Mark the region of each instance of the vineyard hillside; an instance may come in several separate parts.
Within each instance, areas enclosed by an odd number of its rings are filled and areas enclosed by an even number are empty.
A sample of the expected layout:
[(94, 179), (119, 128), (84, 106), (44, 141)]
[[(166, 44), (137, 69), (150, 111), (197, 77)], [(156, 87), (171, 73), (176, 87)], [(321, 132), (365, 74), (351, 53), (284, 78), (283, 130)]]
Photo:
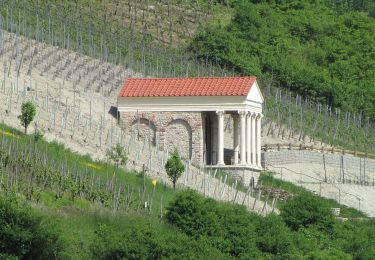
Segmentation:
[[(369, 0), (336, 1), (332, 0), (248, 0), (182, 0), (143, 0), (73, 1), (5, 0), (0, 3), (0, 160), (0, 259), (236, 259), (240, 258), (253, 259), (374, 259), (375, 227), (374, 218), (375, 183), (374, 62), (374, 4)], [(117, 95), (125, 80), (134, 77), (150, 77), (232, 76), (251, 73), (258, 76), (265, 99), (262, 124), (262, 162), (264, 169), (254, 185), (245, 186), (239, 181), (244, 173), (240, 171), (233, 174), (184, 161), (185, 168), (174, 191), (165, 170), (171, 151), (134, 131), (120, 127), (117, 109)], [(27, 100), (36, 106), (36, 116), (25, 135), (20, 121), (21, 107)], [(225, 148), (233, 149), (233, 119), (226, 116), (224, 130)], [(127, 155), (119, 160), (113, 157), (113, 149)]]
[[(156, 152), (146, 140), (136, 141), (134, 136), (126, 136), (121, 128), (117, 127), (117, 118), (113, 116), (118, 90), (126, 78), (150, 75), (156, 76), (201, 75), (226, 75), (228, 69), (216, 67), (213, 63), (204, 63), (179, 56), (168, 47), (161, 45), (154, 46), (151, 40), (126, 37), (126, 30), (113, 33), (102, 30), (101, 26), (94, 26), (88, 22), (94, 20), (61, 20), (53, 6), (50, 12), (42, 12), (33, 5), (23, 6), (21, 0), (19, 5), (3, 5), (2, 27), (12, 33), (1, 31), (1, 58), (3, 64), (2, 95), (2, 105), (5, 113), (2, 117), (4, 121), (17, 128), (19, 124), (17, 117), (21, 103), (30, 98), (37, 104), (38, 112), (36, 121), (32, 128), (45, 132), (45, 137), (49, 140), (58, 140), (70, 148), (83, 154), (87, 153), (97, 158), (103, 158), (107, 149), (119, 142), (126, 144), (133, 166), (140, 170), (144, 164), (149, 169), (149, 173), (165, 179), (163, 164), (169, 151)], [(341, 113), (321, 103), (314, 103), (313, 99), (294, 94), (279, 88), (275, 88), (270, 84), (265, 84), (262, 89), (267, 97), (264, 112), (266, 116), (263, 125), (264, 148), (291, 147), (332, 150), (333, 146), (363, 152), (364, 157), (374, 149), (375, 134), (373, 121), (357, 113)], [(207, 179), (208, 175), (193, 179), (187, 174), (182, 182), (205, 193), (207, 188), (201, 181)], [(373, 183), (372, 174), (366, 174), (366, 178), (360, 173), (351, 174), (354, 183)], [(226, 140), (231, 140), (231, 119), (226, 118)], [(327, 190), (336, 190), (329, 197), (337, 199), (341, 191), (335, 187), (328, 185)], [(365, 159), (354, 165), (369, 169)], [(332, 170), (333, 179), (339, 179), (336, 171)], [(200, 169), (191, 165), (191, 170), (200, 173)], [(226, 197), (221, 194), (213, 195), (220, 199)], [(349, 206), (356, 206), (349, 199)], [(227, 148), (231, 148), (233, 144), (227, 143)], [(361, 202), (366, 203), (367, 199), (363, 198)], [(163, 57), (163, 52), (169, 54)], [(355, 198), (354, 203), (358, 205)]]

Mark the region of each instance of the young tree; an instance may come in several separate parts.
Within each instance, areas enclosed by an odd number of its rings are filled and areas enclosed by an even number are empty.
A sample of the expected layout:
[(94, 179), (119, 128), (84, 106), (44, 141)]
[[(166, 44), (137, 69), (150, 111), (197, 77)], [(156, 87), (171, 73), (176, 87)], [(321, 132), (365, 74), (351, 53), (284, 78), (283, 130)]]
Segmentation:
[(28, 102), (23, 103), (21, 109), (21, 115), (18, 116), (19, 120), (20, 118), (21, 123), (24, 127), (25, 134), (27, 134), (27, 129), (30, 124), (34, 119), (36, 114), (36, 108), (34, 104), (30, 101), (26, 101)]
[(113, 148), (107, 150), (107, 155), (108, 159), (114, 162), (116, 166), (116, 170), (118, 170), (119, 166), (122, 165), (126, 165), (128, 159), (124, 146), (120, 145), (121, 144), (116, 144), (116, 146), (112, 147)]
[(180, 158), (179, 154), (177, 150), (175, 150), (171, 156), (167, 161), (165, 165), (165, 169), (170, 180), (172, 181), (174, 190), (175, 190), (175, 185), (179, 177), (181, 177), (182, 173), (185, 169), (185, 167)]

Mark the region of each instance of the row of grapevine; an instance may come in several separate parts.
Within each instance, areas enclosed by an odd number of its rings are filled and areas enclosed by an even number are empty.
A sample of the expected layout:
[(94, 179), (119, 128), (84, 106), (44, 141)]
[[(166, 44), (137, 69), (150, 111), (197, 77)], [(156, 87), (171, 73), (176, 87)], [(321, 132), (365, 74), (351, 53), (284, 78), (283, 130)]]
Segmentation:
[(267, 97), (264, 108), (264, 112), (267, 118), (272, 120), (275, 124), (275, 127), (280, 126), (277, 133), (287, 139), (295, 138), (296, 135), (300, 141), (307, 141), (306, 139), (323, 142), (332, 146), (341, 147), (354, 151), (359, 151), (371, 153), (375, 151), (375, 123), (361, 113), (353, 113), (334, 108), (302, 96), (296, 95), (285, 89), (270, 87), (264, 89)]
[[(144, 165), (139, 173), (129, 173), (125, 177), (123, 171), (117, 172), (113, 166), (104, 162), (94, 162), (90, 163), (66, 152), (62, 152), (62, 148), (50, 146), (32, 136), (26, 137), (17, 132), (2, 130), (0, 153), (0, 190), (16, 192), (24, 195), (27, 199), (39, 202), (42, 192), (53, 193), (56, 199), (66, 198), (71, 200), (82, 199), (114, 210), (144, 212), (151, 214), (158, 215), (165, 211), (166, 201), (163, 202), (163, 196), (169, 195), (166, 191), (172, 192), (163, 181), (159, 180), (157, 186), (144, 176), (148, 170)], [(208, 171), (198, 174), (190, 172), (189, 164), (178, 186), (184, 187), (190, 183), (201, 187), (203, 195), (241, 204), (260, 213), (266, 213), (274, 210), (275, 200), (271, 208), (266, 202), (260, 201), (261, 194), (250, 186), (247, 191), (236, 181), (229, 182), (231, 178), (227, 175), (220, 175), (221, 182), (216, 176), (217, 171)]]
[(144, 32), (139, 35), (124, 28), (114, 33), (101, 27), (96, 25), (91, 21), (85, 23), (79, 18), (69, 17), (69, 18), (62, 16), (60, 10), (52, 8), (47, 10), (40, 9), (32, 5), (14, 5), (10, 2), (7, 4), (3, 3), (0, 7), (0, 11), (2, 16), (0, 23), (2, 29), (37, 40), (37, 41), (57, 46), (84, 54), (94, 58), (98, 58), (104, 61), (116, 64), (120, 64), (127, 68), (132, 69), (145, 75), (159, 77), (178, 77), (216, 75), (231, 75), (235, 72), (226, 69), (222, 69), (214, 64), (210, 64), (207, 62), (202, 62), (190, 55), (186, 54), (182, 54), (178, 51), (153, 42)]
[[(70, 49), (110, 63), (120, 64), (146, 75), (161, 77), (176, 77), (207, 75), (228, 75), (235, 74), (215, 66), (202, 63), (188, 55), (182, 55), (178, 53), (171, 54), (170, 50), (156, 44), (146, 37), (139, 37), (125, 30), (114, 34), (104, 31), (90, 23), (83, 23), (80, 19), (69, 21), (56, 12), (27, 9), (24, 5), (22, 9), (16, 5), (9, 4), (2, 7), (1, 27), (18, 35), (23, 35), (41, 42), (59, 46), (65, 49)], [(299, 140), (303, 140), (307, 137), (334, 145), (342, 146), (348, 149), (369, 152), (375, 150), (375, 134), (374, 123), (360, 113), (356, 114), (341, 111), (293, 94), (284, 90), (270, 87), (263, 90), (266, 95), (265, 113), (267, 118), (287, 127), (289, 136), (299, 135)], [(118, 75), (110, 90), (113, 91), (121, 85), (121, 75)], [(49, 64), (44, 65), (45, 70), (55, 63), (57, 59), (51, 59)], [(108, 68), (102, 72), (92, 73), (100, 76), (112, 70)], [(65, 61), (63, 70), (69, 67), (70, 63)], [(16, 57), (19, 49), (16, 43)], [(52, 51), (45, 55), (55, 55)], [(101, 82), (98, 87), (99, 91), (103, 84)], [(60, 54), (58, 60), (65, 56)], [(82, 78), (80, 74), (76, 83)], [(55, 73), (59, 73), (58, 68)], [(90, 80), (87, 85), (91, 84)]]

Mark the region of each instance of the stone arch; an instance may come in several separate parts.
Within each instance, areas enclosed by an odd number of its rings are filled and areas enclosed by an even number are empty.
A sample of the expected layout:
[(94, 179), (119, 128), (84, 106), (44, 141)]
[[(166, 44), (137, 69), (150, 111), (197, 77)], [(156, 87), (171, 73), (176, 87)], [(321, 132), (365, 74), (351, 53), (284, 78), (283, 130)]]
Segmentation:
[(189, 160), (192, 158), (192, 128), (188, 121), (181, 119), (174, 119), (169, 122), (166, 128), (165, 135), (165, 146), (171, 153), (176, 149), (178, 150), (180, 155), (182, 159)]
[(156, 146), (156, 127), (154, 123), (150, 120), (146, 118), (143, 117), (138, 119), (133, 120), (133, 121), (131, 125), (131, 131), (136, 134), (138, 139), (141, 140), (150, 140), (152, 145)]

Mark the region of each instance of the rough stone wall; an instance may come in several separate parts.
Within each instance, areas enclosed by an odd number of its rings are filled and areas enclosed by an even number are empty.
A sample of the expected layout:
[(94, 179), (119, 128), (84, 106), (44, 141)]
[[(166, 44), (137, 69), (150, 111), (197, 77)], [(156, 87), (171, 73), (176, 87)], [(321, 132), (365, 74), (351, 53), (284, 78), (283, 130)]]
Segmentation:
[(202, 112), (122, 112), (120, 115), (120, 124), (126, 131), (136, 133), (139, 138), (145, 138), (148, 140), (154, 140), (153, 144), (158, 146), (162, 149), (168, 149), (171, 153), (176, 147), (182, 158), (187, 160), (192, 159), (193, 163), (200, 164), (203, 158), (203, 139)]
[(192, 129), (187, 121), (179, 119), (175, 119), (168, 124), (165, 131), (164, 143), (166, 148), (170, 151), (178, 150), (180, 154), (183, 159), (188, 160), (192, 157)]
[(140, 139), (146, 139), (147, 141), (151, 141), (152, 145), (156, 146), (156, 127), (153, 122), (147, 119), (143, 118), (139, 118), (139, 120), (136, 120), (131, 123), (131, 125), (129, 125), (130, 129), (133, 133), (137, 133), (137, 138)]

